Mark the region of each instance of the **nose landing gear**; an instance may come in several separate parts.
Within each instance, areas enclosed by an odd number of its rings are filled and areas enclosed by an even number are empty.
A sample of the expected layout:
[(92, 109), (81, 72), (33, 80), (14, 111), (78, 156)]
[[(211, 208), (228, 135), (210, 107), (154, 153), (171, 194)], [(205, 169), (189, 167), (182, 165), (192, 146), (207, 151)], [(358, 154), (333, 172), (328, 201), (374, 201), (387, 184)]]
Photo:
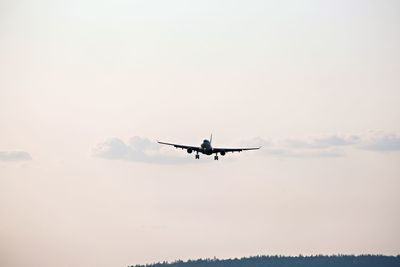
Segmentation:
[(218, 156), (217, 153), (214, 157), (214, 160), (218, 160)]
[(199, 159), (199, 154), (196, 154), (195, 157), (195, 159)]

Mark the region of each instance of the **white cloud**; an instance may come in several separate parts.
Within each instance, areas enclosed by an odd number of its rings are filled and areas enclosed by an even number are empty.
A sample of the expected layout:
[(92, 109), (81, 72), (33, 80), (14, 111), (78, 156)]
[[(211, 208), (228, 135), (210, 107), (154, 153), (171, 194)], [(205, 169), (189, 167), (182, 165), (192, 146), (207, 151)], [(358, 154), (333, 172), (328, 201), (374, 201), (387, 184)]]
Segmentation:
[(363, 142), (361, 145), (361, 148), (368, 150), (384, 152), (396, 151), (400, 151), (400, 135), (392, 133), (378, 132), (370, 132), (364, 137)]
[(334, 157), (343, 156), (343, 151), (332, 145), (323, 144), (325, 140), (318, 142), (314, 140), (304, 139), (295, 139), (293, 138), (289, 139), (267, 140), (260, 137), (257, 137), (252, 139), (242, 142), (244, 146), (248, 145), (255, 146), (261, 146), (262, 148), (259, 153), (266, 156), (289, 157), (303, 157), (307, 158), (314, 157)]
[[(337, 134), (303, 137), (294, 137), (278, 139), (265, 139), (261, 137), (256, 137), (242, 142), (242, 146), (260, 146), (263, 148), (254, 155), (259, 155), (279, 157), (314, 158), (340, 157), (345, 155), (349, 148), (384, 152), (395, 151), (400, 151), (400, 135), (381, 132), (370, 132), (366, 134), (355, 134), (351, 135)], [(118, 138), (111, 138), (96, 145), (92, 150), (93, 156), (106, 159), (132, 161), (159, 164), (182, 164), (189, 163), (186, 158), (181, 155), (175, 156), (164, 152), (157, 143), (146, 138), (135, 136), (125, 142)], [(21, 159), (24, 156), (20, 155)]]
[(347, 135), (341, 134), (324, 135), (309, 137), (295, 137), (272, 140), (268, 140), (258, 137), (242, 142), (245, 144), (249, 144), (255, 146), (263, 146), (261, 154), (270, 156), (291, 157), (332, 157), (345, 156), (347, 148), (355, 148), (381, 152), (400, 151), (400, 135), (382, 132), (370, 132), (366, 134)]
[(182, 157), (172, 156), (161, 152), (160, 147), (157, 143), (153, 142), (146, 138), (136, 136), (129, 139), (127, 143), (118, 138), (111, 138), (103, 142), (98, 144), (93, 148), (92, 152), (93, 156), (106, 159), (121, 160), (140, 162), (152, 163), (157, 164), (184, 164), (189, 162)]
[(0, 161), (28, 161), (32, 159), (31, 155), (27, 152), (14, 150), (15, 151), (0, 151)]

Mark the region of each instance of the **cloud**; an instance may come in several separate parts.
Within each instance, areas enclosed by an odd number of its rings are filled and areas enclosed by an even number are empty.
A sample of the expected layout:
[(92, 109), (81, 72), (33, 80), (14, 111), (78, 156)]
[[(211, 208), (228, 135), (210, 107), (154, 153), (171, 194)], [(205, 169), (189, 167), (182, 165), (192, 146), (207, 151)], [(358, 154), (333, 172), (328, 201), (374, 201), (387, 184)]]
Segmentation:
[(27, 152), (23, 151), (19, 151), (15, 150), (16, 151), (0, 151), (0, 161), (27, 161), (32, 160), (32, 159), (31, 155)]
[(293, 139), (295, 138), (287, 139), (267, 140), (260, 137), (257, 137), (243, 142), (241, 143), (245, 146), (261, 146), (262, 148), (259, 153), (266, 156), (287, 157), (300, 157), (304, 158), (327, 157), (336, 157), (343, 156), (343, 152), (339, 149), (332, 145), (327, 144), (328, 139), (324, 139), (320, 138), (314, 140), (306, 139)]
[(307, 137), (295, 137), (271, 140), (273, 139), (268, 139), (268, 140), (258, 137), (242, 142), (246, 145), (259, 146), (263, 147), (260, 153), (267, 156), (288, 157), (337, 157), (344, 156), (348, 148), (353, 148), (360, 149), (383, 152), (387, 152), (400, 151), (400, 135), (391, 133), (379, 132), (367, 132), (369, 133), (352, 135), (336, 134)]
[(368, 150), (374, 151), (387, 152), (400, 151), (400, 135), (391, 133), (377, 132), (371, 132), (365, 136), (363, 144), (361, 144), (361, 148)]
[(188, 161), (181, 157), (174, 156), (163, 153), (160, 149), (160, 147), (157, 143), (153, 142), (146, 138), (136, 136), (129, 139), (127, 143), (118, 138), (110, 138), (105, 141), (98, 144), (93, 148), (92, 153), (93, 156), (106, 159), (117, 160), (122, 160), (129, 161), (150, 163), (157, 164), (182, 164), (189, 163)]
[[(253, 154), (266, 156), (279, 157), (306, 158), (321, 158), (340, 157), (345, 156), (349, 149), (358, 149), (383, 152), (400, 151), (400, 135), (391, 133), (379, 132), (369, 132), (365, 134), (355, 134), (351, 135), (339, 134), (324, 135), (307, 137), (295, 137), (276, 139), (265, 139), (261, 137), (256, 137), (242, 142), (242, 146), (262, 146), (261, 150)], [(173, 150), (165, 148), (163, 150), (159, 144), (146, 138), (136, 136), (131, 138), (126, 142), (118, 138), (110, 138), (103, 142), (99, 143), (93, 148), (92, 153), (94, 157), (113, 160), (120, 160), (158, 164), (186, 164), (191, 162), (181, 155), (176, 155), (168, 152)], [(9, 152), (8, 157), (4, 157), (4, 152), (0, 152), (0, 160), (25, 160), (30, 159), (30, 155), (25, 152)]]

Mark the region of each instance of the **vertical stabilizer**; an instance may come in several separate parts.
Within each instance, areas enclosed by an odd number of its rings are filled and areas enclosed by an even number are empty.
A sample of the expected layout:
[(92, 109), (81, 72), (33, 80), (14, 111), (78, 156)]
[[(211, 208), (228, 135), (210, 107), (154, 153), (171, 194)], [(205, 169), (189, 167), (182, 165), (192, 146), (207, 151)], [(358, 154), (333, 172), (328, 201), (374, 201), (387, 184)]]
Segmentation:
[(212, 142), (212, 134), (211, 132), (210, 141), (210, 145)]

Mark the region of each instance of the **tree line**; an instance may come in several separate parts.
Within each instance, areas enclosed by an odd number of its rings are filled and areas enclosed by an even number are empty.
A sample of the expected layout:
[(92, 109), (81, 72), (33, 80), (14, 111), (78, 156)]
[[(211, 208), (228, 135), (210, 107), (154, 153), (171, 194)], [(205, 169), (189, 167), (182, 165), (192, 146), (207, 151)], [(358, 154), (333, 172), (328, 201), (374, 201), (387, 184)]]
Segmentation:
[(127, 267), (400, 267), (400, 255), (395, 256), (375, 255), (331, 255), (295, 256), (285, 256), (278, 255), (274, 256), (257, 256), (241, 258), (227, 259), (219, 259), (215, 258), (211, 259), (201, 259), (184, 261), (180, 260), (172, 262), (161, 262), (143, 265), (132, 265)]

